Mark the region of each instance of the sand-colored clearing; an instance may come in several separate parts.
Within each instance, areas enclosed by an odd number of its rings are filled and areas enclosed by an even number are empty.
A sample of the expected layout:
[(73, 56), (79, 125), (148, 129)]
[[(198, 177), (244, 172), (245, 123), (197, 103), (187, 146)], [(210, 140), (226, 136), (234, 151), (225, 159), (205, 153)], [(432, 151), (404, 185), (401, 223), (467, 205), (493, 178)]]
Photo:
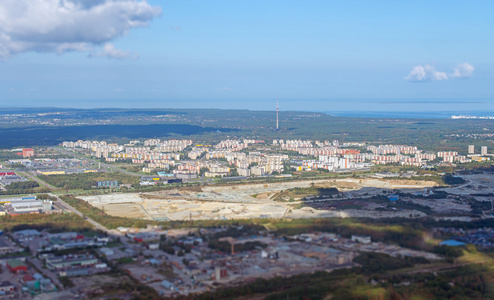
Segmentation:
[[(321, 211), (308, 207), (296, 208), (297, 202), (275, 202), (269, 198), (281, 191), (298, 187), (308, 187), (312, 185), (325, 188), (334, 187), (344, 191), (357, 191), (362, 188), (369, 187), (380, 189), (417, 189), (436, 186), (436, 182), (405, 180), (390, 180), (347, 178), (345, 179), (309, 181), (296, 181), (280, 183), (216, 186), (205, 187), (192, 189), (175, 189), (143, 194), (116, 194), (80, 197), (97, 207), (104, 209), (106, 213), (116, 216), (161, 220), (215, 219), (237, 219), (267, 217), (272, 218), (292, 218), (352, 216), (383, 217), (409, 216), (412, 211), (388, 212), (371, 212), (362, 210), (328, 211)], [(413, 211), (414, 216), (422, 213)]]

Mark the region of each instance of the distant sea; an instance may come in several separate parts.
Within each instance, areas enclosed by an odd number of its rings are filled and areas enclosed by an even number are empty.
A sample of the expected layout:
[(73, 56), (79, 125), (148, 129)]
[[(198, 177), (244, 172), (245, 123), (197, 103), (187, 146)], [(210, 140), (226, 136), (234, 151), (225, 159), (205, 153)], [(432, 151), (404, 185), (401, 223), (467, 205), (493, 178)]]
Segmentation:
[[(279, 111), (299, 111), (322, 112), (334, 116), (382, 118), (449, 118), (453, 115), (486, 116), (494, 116), (494, 99), (401, 99), (397, 100), (389, 99), (291, 99), (279, 97)], [(149, 99), (129, 100), (131, 99), (106, 100), (64, 101), (56, 101), (44, 102), (49, 106), (54, 107), (90, 109), (95, 108), (136, 108), (187, 109), (246, 109), (256, 111), (276, 111), (276, 97), (267, 99), (204, 99), (200, 100), (194, 99), (165, 99), (161, 100)], [(39, 102), (34, 103), (16, 103), (18, 107), (26, 108), (39, 106)]]
[(328, 111), (322, 111), (322, 112), (332, 116), (343, 117), (353, 117), (376, 118), (406, 118), (429, 119), (448, 119), (454, 115), (479, 116), (494, 116), (494, 113), (478, 112), (407, 112), (371, 111), (346, 111), (342, 112)]

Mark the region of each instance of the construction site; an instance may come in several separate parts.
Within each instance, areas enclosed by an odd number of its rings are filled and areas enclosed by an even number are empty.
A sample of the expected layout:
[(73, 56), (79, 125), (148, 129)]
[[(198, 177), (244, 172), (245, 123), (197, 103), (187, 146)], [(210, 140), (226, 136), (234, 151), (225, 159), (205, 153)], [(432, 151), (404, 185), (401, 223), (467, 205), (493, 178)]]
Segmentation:
[(399, 180), (391, 180), (364, 178), (360, 179), (350, 178), (346, 179), (299, 181), (276, 183), (197, 187), (197, 189), (183, 188), (170, 189), (157, 192), (133, 194), (131, 193), (88, 196), (80, 198), (114, 216), (139, 218), (153, 220), (192, 220), (205, 219), (211, 220), (226, 219), (268, 218), (310, 218), (333, 217), (408, 217), (411, 213), (415, 216), (421, 216), (422, 212), (406, 210), (369, 213), (365, 208), (352, 208), (337, 210), (322, 210), (311, 207), (305, 205), (311, 194), (313, 188), (336, 188), (339, 192), (335, 200), (345, 201), (354, 197), (379, 195), (384, 191), (394, 190), (417, 191), (436, 186), (437, 182), (429, 181)]

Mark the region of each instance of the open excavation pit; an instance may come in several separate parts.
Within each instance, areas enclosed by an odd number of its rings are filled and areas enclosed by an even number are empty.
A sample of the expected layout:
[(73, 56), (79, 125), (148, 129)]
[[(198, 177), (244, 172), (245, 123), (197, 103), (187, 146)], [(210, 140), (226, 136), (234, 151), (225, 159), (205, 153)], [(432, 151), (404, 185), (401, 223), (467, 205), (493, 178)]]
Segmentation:
[(412, 212), (414, 216), (423, 215), (423, 213), (416, 211), (378, 212), (371, 212), (367, 210), (349, 209), (336, 211), (320, 210), (309, 207), (302, 207), (302, 201), (278, 202), (271, 200), (273, 196), (282, 191), (294, 188), (306, 188), (312, 185), (326, 188), (333, 187), (356, 194), (361, 189), (369, 193), (369, 189), (377, 193), (383, 189), (421, 189), (438, 185), (434, 182), (424, 181), (400, 180), (359, 179), (348, 178), (346, 179), (310, 181), (298, 181), (279, 183), (218, 186), (203, 187), (199, 189), (172, 189), (149, 193), (119, 194), (87, 196), (80, 198), (112, 215), (117, 216), (155, 220), (241, 219), (254, 218), (313, 218), (336, 217), (408, 217)]

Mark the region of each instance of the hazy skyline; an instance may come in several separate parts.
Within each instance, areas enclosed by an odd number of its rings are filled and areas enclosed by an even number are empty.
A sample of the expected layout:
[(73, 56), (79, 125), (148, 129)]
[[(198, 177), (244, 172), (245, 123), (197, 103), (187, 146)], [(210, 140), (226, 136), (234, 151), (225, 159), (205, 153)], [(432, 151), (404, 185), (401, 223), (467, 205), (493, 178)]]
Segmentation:
[[(474, 4), (462, 1), (417, 1), (406, 3), (391, 1), (261, 1), (236, 2), (230, 1), (187, 2), (183, 1), (88, 0), (4, 0), (0, 4), (0, 106), (127, 107), (187, 107), (238, 108), (269, 107), (266, 100), (280, 98), (290, 105), (279, 109), (307, 109), (325, 111), (333, 109), (336, 102), (338, 110), (358, 110), (392, 106), (400, 110), (417, 109), (412, 100), (441, 99), (435, 108), (448, 101), (465, 102), (469, 105), (482, 105), (493, 111), (494, 94), (491, 87), (494, 76), (493, 50), (494, 22), (491, 16), (494, 3), (480, 0)], [(461, 109), (463, 105), (444, 108)], [(384, 105), (379, 98), (390, 102)]]

